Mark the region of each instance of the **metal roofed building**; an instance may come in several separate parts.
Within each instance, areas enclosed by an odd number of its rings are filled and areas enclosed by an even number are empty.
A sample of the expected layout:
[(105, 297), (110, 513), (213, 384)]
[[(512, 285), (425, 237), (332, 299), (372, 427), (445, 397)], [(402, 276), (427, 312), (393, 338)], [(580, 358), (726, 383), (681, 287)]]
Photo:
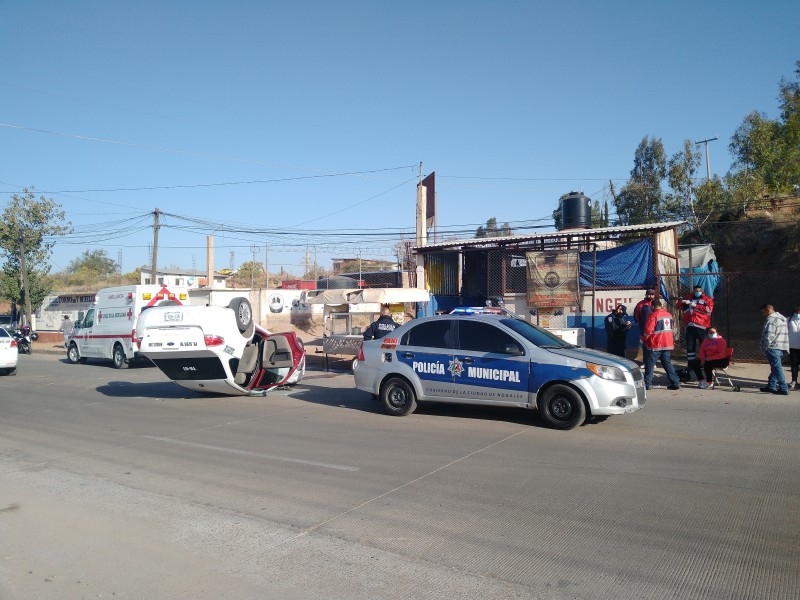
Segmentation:
[(502, 304), (515, 313), (539, 325), (552, 328), (582, 327), (590, 330), (586, 345), (601, 347), (605, 340), (601, 321), (611, 303), (629, 304), (629, 315), (648, 287), (655, 287), (664, 297), (673, 298), (678, 292), (679, 279), (677, 231), (686, 221), (674, 221), (650, 224), (595, 228), (566, 229), (529, 235), (439, 241), (415, 247), (418, 277), (425, 277), (423, 282), (413, 282), (430, 290), (431, 298), (426, 314), (448, 311), (457, 306), (482, 306), (487, 303)]

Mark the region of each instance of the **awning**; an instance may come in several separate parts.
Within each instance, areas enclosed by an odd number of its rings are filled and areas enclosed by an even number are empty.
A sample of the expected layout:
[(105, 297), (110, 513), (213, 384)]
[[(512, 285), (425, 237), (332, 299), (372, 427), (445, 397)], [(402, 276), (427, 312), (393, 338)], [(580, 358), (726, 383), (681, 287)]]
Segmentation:
[(367, 288), (357, 289), (333, 289), (327, 290), (308, 300), (310, 304), (323, 304), (330, 305), (353, 304), (371, 303), (390, 304), (410, 302), (427, 302), (431, 299), (429, 293), (426, 289), (414, 288)]

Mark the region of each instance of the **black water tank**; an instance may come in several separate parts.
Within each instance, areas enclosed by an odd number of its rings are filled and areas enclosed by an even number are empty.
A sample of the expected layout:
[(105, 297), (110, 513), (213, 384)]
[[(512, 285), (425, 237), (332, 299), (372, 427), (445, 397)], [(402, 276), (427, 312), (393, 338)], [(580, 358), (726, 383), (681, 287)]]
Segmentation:
[[(332, 276), (325, 278), (319, 278), (317, 282), (317, 289), (345, 289), (358, 287), (358, 281), (351, 277), (343, 276)], [(355, 277), (359, 277), (356, 272)]]
[(592, 212), (592, 206), (591, 199), (580, 192), (570, 192), (562, 201), (562, 229), (587, 228), (591, 228)]

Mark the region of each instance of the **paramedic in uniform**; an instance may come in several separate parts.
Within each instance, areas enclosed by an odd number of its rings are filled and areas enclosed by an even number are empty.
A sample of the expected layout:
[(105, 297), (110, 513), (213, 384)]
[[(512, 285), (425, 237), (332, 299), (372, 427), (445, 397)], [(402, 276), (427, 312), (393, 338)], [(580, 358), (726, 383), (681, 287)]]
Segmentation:
[(676, 308), (682, 311), (686, 332), (685, 339), (686, 343), (688, 368), (693, 371), (699, 383), (704, 380), (700, 362), (697, 358), (696, 351), (705, 339), (707, 330), (711, 325), (711, 316), (714, 306), (714, 300), (705, 294), (701, 285), (695, 285), (692, 292), (685, 299), (676, 301)]
[(363, 339), (366, 340), (379, 339), (394, 331), (399, 325), (392, 319), (390, 310), (387, 306), (381, 307), (380, 317), (369, 326), (363, 333)]
[(671, 362), (671, 352), (674, 348), (673, 327), (673, 318), (671, 313), (665, 309), (661, 300), (657, 299), (652, 302), (653, 311), (650, 315), (641, 338), (643, 346), (649, 350), (645, 363), (645, 387), (649, 390), (652, 384), (655, 364), (659, 359), (667, 375), (669, 384), (667, 390), (680, 390), (680, 382)]

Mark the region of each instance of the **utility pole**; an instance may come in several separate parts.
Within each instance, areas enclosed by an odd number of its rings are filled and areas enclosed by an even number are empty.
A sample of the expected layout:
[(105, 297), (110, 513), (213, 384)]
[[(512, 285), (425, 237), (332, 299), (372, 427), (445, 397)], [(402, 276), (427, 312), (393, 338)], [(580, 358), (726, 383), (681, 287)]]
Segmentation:
[(267, 279), (267, 285), (266, 289), (269, 289), (269, 242), (264, 243), (264, 275)]
[(251, 271), (251, 284), (250, 289), (252, 290), (254, 287), (254, 277), (256, 258), (255, 258), (260, 249), (256, 244), (252, 244), (250, 248), (252, 254)]
[(159, 221), (159, 217), (160, 213), (158, 208), (155, 208), (154, 213), (154, 222), (153, 226), (154, 232), (153, 250), (152, 254), (151, 273), (151, 284), (157, 284), (157, 265), (158, 243), (158, 235), (160, 226)]
[(697, 141), (695, 143), (696, 145), (705, 144), (705, 150), (707, 169), (707, 180), (710, 181), (710, 168), (709, 157), (708, 142), (719, 140), (716, 135), (715, 137)]
[(24, 232), (21, 232), (19, 241), (20, 247), (20, 252), (19, 259), (20, 267), (21, 285), (24, 297), (25, 305), (25, 324), (26, 324), (32, 327), (32, 312), (28, 276), (26, 257), (26, 252)]

